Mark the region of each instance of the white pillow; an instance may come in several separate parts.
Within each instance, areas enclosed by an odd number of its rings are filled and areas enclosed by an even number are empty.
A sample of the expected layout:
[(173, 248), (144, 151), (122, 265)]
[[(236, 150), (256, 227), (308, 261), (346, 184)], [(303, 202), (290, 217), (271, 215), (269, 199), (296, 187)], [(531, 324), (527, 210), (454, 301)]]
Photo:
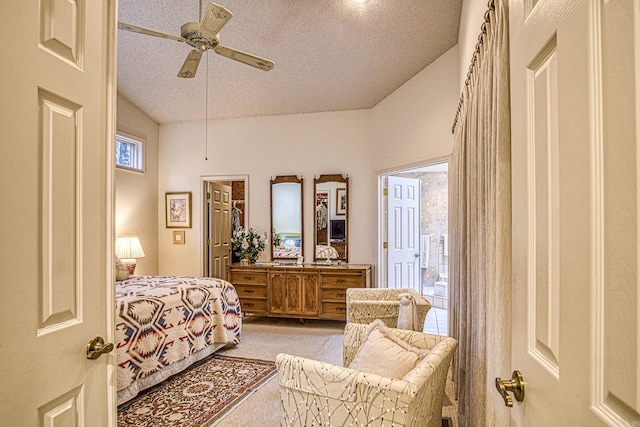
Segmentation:
[(414, 347), (397, 337), (380, 319), (377, 319), (368, 326), (364, 340), (348, 368), (363, 372), (375, 374), (386, 377), (400, 380), (420, 362), (430, 351)]

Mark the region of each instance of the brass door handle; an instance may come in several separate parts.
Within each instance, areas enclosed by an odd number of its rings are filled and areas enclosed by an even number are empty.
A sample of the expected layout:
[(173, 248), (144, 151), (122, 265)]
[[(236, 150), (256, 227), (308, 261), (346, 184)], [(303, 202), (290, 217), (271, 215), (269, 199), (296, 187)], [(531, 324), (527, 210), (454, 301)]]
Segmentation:
[(511, 380), (503, 380), (500, 378), (496, 378), (495, 383), (497, 389), (503, 398), (506, 406), (511, 408), (513, 405), (512, 397), (507, 393), (512, 392), (515, 398), (518, 402), (523, 402), (525, 395), (525, 381), (520, 371), (517, 370), (513, 372)]
[(114, 349), (114, 345), (111, 343), (105, 344), (105, 343), (102, 337), (97, 336), (90, 340), (87, 346), (86, 353), (87, 359), (95, 360), (95, 359), (99, 358), (102, 354), (106, 354), (110, 352)]

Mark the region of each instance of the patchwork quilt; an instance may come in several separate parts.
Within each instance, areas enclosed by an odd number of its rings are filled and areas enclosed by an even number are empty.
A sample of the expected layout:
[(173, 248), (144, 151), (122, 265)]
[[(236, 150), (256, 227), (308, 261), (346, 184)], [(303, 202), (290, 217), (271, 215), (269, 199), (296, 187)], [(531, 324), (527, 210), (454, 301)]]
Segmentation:
[(233, 285), (223, 280), (212, 278), (177, 276), (137, 276), (116, 283), (116, 323), (117, 387), (119, 391), (146, 377), (155, 375), (174, 364), (180, 365), (197, 353), (210, 347), (239, 343), (241, 328), (241, 312), (239, 298)]

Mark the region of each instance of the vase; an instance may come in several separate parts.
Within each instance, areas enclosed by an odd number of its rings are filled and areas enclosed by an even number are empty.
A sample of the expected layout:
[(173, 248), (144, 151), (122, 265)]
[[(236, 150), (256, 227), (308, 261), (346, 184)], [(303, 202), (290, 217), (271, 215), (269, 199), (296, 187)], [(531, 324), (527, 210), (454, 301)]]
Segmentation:
[(256, 255), (246, 254), (241, 260), (241, 265), (248, 265), (255, 264), (257, 261), (258, 256)]

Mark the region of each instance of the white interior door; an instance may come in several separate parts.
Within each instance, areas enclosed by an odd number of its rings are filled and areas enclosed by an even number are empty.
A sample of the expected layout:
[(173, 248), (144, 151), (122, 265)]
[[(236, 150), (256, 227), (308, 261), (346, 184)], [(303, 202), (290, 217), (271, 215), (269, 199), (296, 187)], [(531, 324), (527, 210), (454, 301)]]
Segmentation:
[(208, 189), (209, 219), (209, 234), (208, 238), (209, 248), (209, 255), (210, 277), (226, 279), (226, 272), (227, 266), (231, 261), (231, 236), (232, 220), (231, 216), (232, 202), (232, 190), (230, 185), (225, 185), (218, 182), (208, 182)]
[(24, 2), (3, 2), (0, 18), (0, 33), (4, 41), (0, 46), (0, 118), (0, 139), (3, 153), (0, 157), (2, 213), (0, 227), (2, 239), (0, 331), (0, 423), (9, 426), (50, 426), (115, 425), (115, 363), (113, 351), (95, 360), (87, 360), (87, 343), (97, 335), (109, 343), (113, 341), (114, 279), (112, 188), (114, 155), (115, 55), (115, 2), (44, 0)]
[(421, 293), (420, 280), (420, 179), (393, 176), (388, 176), (387, 214), (388, 222), (388, 288), (409, 288)]
[(521, 371), (526, 382), (525, 399), (512, 408), (513, 425), (631, 426), (640, 424), (640, 313), (638, 228), (639, 179), (638, 142), (640, 63), (640, 3), (636, 0), (549, 0), (527, 1), (510, 1), (513, 200), (513, 300), (512, 369)]

